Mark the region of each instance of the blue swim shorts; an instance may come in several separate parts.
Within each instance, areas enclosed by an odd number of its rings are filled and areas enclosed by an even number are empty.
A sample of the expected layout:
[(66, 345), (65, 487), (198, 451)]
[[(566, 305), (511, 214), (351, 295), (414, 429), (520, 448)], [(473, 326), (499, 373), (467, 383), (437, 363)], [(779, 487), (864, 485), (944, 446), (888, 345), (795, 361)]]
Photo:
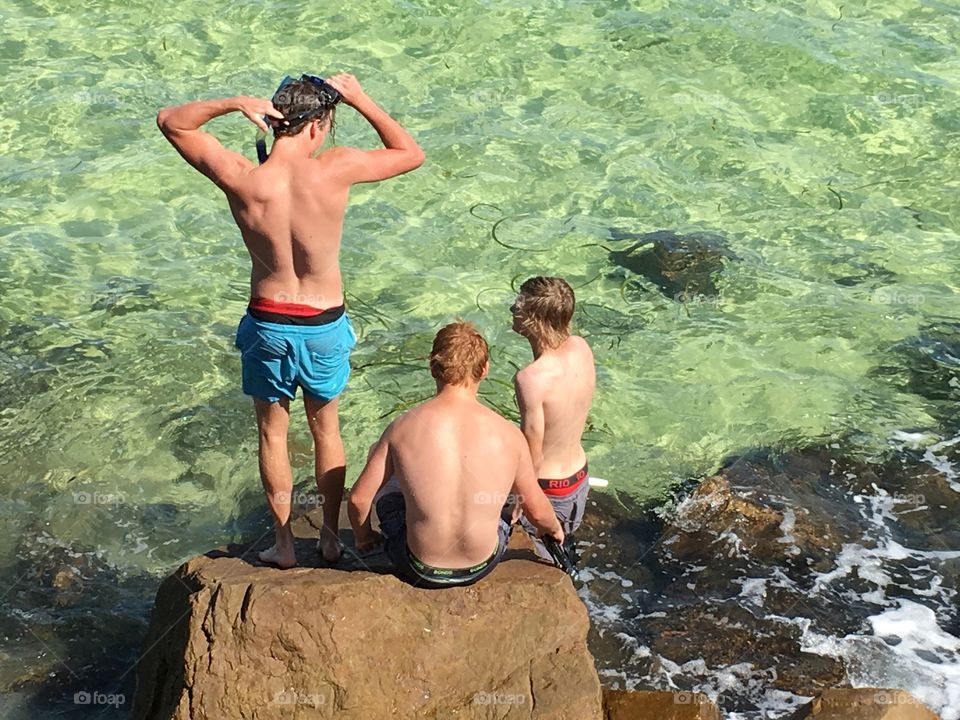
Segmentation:
[(295, 399), (297, 386), (302, 387), (304, 393), (322, 401), (329, 401), (339, 396), (345, 388), (350, 374), (350, 354), (356, 343), (356, 334), (346, 313), (331, 323), (316, 326), (283, 324), (261, 321), (248, 313), (242, 318), (237, 331), (235, 345), (241, 352), (243, 393), (272, 403), (284, 398)]

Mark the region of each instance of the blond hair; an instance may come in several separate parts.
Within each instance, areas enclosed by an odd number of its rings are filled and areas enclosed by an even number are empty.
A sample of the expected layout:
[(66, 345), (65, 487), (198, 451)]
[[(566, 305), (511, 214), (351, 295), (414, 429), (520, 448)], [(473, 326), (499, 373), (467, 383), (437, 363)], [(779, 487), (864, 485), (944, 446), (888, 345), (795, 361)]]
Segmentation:
[(487, 342), (472, 323), (457, 321), (442, 328), (437, 334), (434, 340), (430, 357), (430, 367), (432, 376), (444, 385), (466, 385), (479, 382), (483, 377), (489, 354)]
[(563, 278), (538, 276), (529, 279), (521, 285), (515, 308), (515, 313), (525, 336), (531, 336), (545, 343), (552, 348), (559, 346), (570, 334), (571, 324), (575, 306), (575, 298), (573, 290)]

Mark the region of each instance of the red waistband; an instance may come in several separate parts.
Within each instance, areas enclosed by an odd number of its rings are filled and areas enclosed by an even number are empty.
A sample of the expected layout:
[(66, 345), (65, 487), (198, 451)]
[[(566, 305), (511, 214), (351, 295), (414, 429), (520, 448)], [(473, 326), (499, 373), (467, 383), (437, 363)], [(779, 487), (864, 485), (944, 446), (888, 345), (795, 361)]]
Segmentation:
[(545, 494), (549, 496), (564, 496), (574, 493), (588, 478), (588, 466), (586, 463), (582, 469), (568, 477), (563, 479), (539, 479), (538, 482)]
[(307, 305), (292, 303), (280, 302), (263, 298), (251, 298), (249, 306), (253, 310), (278, 314), (282, 314), (297, 317), (307, 317), (317, 315), (322, 313), (326, 310)]

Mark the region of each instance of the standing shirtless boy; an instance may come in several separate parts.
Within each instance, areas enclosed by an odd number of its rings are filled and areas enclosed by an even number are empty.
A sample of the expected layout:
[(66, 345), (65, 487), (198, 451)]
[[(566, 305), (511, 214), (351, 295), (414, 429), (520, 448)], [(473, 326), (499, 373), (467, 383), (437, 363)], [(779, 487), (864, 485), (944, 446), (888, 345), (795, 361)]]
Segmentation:
[[(584, 513), (589, 485), (587, 461), (581, 442), (595, 387), (595, 367), (591, 349), (582, 337), (569, 334), (575, 303), (573, 290), (562, 278), (535, 277), (524, 282), (512, 307), (513, 330), (529, 340), (534, 360), (517, 373), (515, 380), (516, 395), (521, 415), (521, 429), (528, 443), (540, 486), (550, 501), (566, 534), (572, 534), (579, 527)], [(545, 558), (551, 557), (525, 518), (520, 521), (533, 538), (538, 554)]]
[[(345, 479), (345, 455), (339, 429), (338, 399), (349, 377), (349, 356), (357, 338), (345, 313), (339, 258), (343, 218), (351, 185), (379, 181), (411, 171), (421, 165), (425, 156), (411, 136), (367, 95), (352, 75), (340, 74), (326, 80), (306, 75), (280, 86), (272, 101), (246, 96), (193, 102), (159, 111), (157, 125), (184, 159), (223, 190), (251, 258), (250, 303), (237, 331), (236, 344), (242, 355), (243, 391), (254, 399), (259, 436), (259, 471), (276, 527), (276, 545), (260, 554), (260, 560), (286, 569), (296, 564), (290, 518), (293, 478), (287, 450), (289, 407), (298, 386), (303, 389), (306, 414), (315, 445), (316, 480), (323, 503), (324, 525), (319, 546), (325, 561), (339, 560), (338, 520)], [(258, 167), (240, 153), (225, 149), (215, 137), (199, 128), (212, 119), (237, 110), (265, 132), (271, 124), (275, 140), (268, 160)], [(333, 125), (336, 104), (341, 100), (358, 111), (377, 131), (385, 147), (367, 151), (346, 147), (333, 147), (318, 153)]]

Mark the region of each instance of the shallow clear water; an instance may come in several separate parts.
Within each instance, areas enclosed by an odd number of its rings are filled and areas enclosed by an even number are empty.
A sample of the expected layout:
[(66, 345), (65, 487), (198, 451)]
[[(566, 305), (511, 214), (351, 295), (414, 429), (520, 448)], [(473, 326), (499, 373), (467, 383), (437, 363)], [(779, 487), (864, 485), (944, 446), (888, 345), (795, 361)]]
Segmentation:
[[(154, 3), (0, 1), (0, 85), (6, 100), (0, 131), (0, 444), (0, 571), (8, 646), (0, 655), (0, 675), (6, 684), (34, 660), (53, 666), (74, 651), (64, 628), (36, 638), (25, 627), (44, 600), (25, 593), (35, 564), (62, 565), (37, 548), (57, 548), (110, 569), (89, 573), (82, 607), (138, 628), (152, 592), (150, 580), (180, 560), (236, 535), (259, 500), (251, 403), (241, 394), (233, 334), (246, 300), (247, 258), (218, 189), (185, 165), (152, 124), (157, 108), (199, 97), (272, 93), (280, 76), (297, 71), (353, 71), (372, 95), (405, 123), (427, 151), (428, 164), (408, 177), (355, 190), (346, 224), (342, 260), (350, 309), (361, 336), (343, 412), (343, 428), (353, 469), (391, 415), (431, 392), (424, 359), (435, 329), (456, 315), (476, 321), (493, 345), (493, 373), (483, 392), (490, 404), (514, 414), (509, 380), (530, 351), (508, 328), (512, 284), (534, 273), (562, 274), (578, 288), (578, 328), (594, 344), (601, 382), (587, 441), (594, 472), (637, 496), (657, 497), (678, 480), (713, 471), (723, 458), (751, 447), (836, 439), (847, 452), (878, 455), (898, 430), (932, 430), (949, 410), (900, 383), (898, 350), (933, 324), (960, 320), (956, 299), (960, 208), (957, 202), (960, 8), (949, 2), (888, 1), (861, 7), (821, 0), (804, 2), (366, 2), (346, 9), (296, 2), (178, 3), (159, 14)], [(609, 261), (616, 233), (663, 230), (722, 234), (731, 253), (713, 293), (678, 301)], [(222, 142), (253, 157), (254, 127), (237, 115), (210, 123)], [(339, 111), (337, 142), (373, 146), (376, 136), (352, 110)], [(308, 431), (300, 421), (291, 442), (298, 481), (310, 478)], [(107, 579), (111, 584), (140, 579), (121, 599), (97, 600)]]

